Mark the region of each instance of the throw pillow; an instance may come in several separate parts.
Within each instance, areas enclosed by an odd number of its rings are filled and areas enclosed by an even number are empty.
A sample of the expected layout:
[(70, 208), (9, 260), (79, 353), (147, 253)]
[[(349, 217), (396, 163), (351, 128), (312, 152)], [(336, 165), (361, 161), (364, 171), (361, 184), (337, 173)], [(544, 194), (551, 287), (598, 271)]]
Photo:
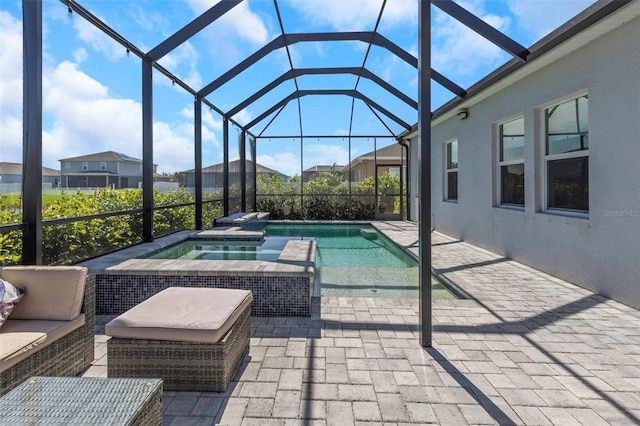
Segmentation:
[(17, 303), (21, 300), (25, 293), (23, 289), (14, 286), (8, 282), (0, 279), (0, 327), (5, 322), (7, 318), (14, 308)]

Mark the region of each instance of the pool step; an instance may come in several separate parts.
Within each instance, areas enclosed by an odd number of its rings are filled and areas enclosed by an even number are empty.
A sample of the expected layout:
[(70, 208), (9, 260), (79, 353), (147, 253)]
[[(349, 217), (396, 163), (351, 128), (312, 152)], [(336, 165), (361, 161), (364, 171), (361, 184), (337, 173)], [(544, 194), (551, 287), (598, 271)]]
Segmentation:
[(214, 239), (220, 241), (264, 241), (264, 232), (257, 230), (247, 230), (236, 227), (221, 227), (221, 226), (197, 233), (194, 238), (199, 239), (205, 239), (210, 240)]
[(361, 229), (360, 231), (360, 235), (365, 239), (370, 240), (374, 240), (378, 239), (378, 232), (374, 229)]
[(222, 227), (224, 226), (239, 227), (243, 229), (261, 229), (267, 224), (269, 217), (269, 212), (253, 212), (251, 213), (239, 212), (228, 216), (219, 218), (214, 220), (214, 227)]

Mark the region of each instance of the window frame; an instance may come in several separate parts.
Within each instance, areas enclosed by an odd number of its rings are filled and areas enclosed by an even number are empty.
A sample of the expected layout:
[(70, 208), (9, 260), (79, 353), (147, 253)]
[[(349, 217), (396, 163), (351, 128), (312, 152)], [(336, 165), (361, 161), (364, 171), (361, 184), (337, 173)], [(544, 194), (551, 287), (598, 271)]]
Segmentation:
[(106, 171), (107, 169), (107, 165), (106, 161), (101, 161), (100, 164), (100, 170), (102, 171)]
[[(443, 142), (444, 149), (443, 188), (444, 201), (457, 203), (459, 199), (459, 139), (453, 139)], [(449, 193), (449, 175), (454, 173), (456, 176), (456, 193), (454, 199)], [(450, 158), (449, 159), (450, 153), (449, 146), (455, 143), (456, 145), (456, 166), (450, 168), (449, 166), (452, 162)]]
[[(547, 111), (552, 108), (584, 97), (589, 101), (589, 95), (587, 91), (583, 91), (565, 97), (543, 106), (540, 110), (541, 111), (542, 129), (541, 135), (542, 141), (541, 151), (542, 155), (542, 183), (541, 187), (543, 212), (551, 214), (569, 216), (580, 218), (589, 218), (590, 206), (589, 199), (587, 199), (587, 210), (583, 210), (554, 207), (549, 206), (550, 189), (549, 174), (549, 163), (553, 161), (569, 159), (575, 159), (587, 157), (587, 165), (589, 165), (589, 146), (585, 149), (577, 151), (572, 151), (555, 154), (548, 154), (549, 150), (549, 118)], [(589, 117), (589, 106), (587, 102), (587, 117)], [(589, 191), (589, 180), (587, 180), (587, 191)], [(587, 119), (587, 138), (589, 134)], [(577, 134), (582, 133), (578, 130)]]
[[(517, 115), (497, 123), (497, 142), (496, 163), (497, 167), (496, 186), (496, 206), (502, 208), (521, 210), (524, 210), (526, 205), (526, 186), (524, 187), (523, 202), (522, 204), (512, 203), (507, 203), (503, 201), (502, 186), (502, 168), (509, 166), (522, 164), (524, 169), (524, 173), (526, 173), (525, 157), (524, 153), (526, 142), (524, 128), (525, 124), (524, 120), (525, 120), (524, 114)], [(503, 140), (503, 127), (504, 125), (520, 119), (523, 121), (523, 132), (522, 136), (523, 140), (523, 153), (521, 158), (508, 160), (503, 160), (504, 153), (503, 148), (504, 147)]]
[(87, 171), (89, 170), (89, 166), (87, 161), (83, 161), (81, 165), (81, 170), (83, 171)]

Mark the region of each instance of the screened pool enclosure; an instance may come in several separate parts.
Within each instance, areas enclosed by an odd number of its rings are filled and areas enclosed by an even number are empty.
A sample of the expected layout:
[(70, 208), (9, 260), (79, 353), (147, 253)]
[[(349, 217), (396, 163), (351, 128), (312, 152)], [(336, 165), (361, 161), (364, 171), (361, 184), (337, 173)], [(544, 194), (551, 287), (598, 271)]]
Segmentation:
[[(399, 5), (387, 0), (376, 1), (375, 18), (352, 27), (310, 32), (296, 20), (291, 1), (260, 2), (260, 15), (270, 25), (261, 28), (245, 0), (223, 0), (204, 10), (175, 6), (174, 16), (163, 16), (149, 4), (149, 11), (133, 2), (103, 2), (63, 0), (59, 3), (22, 0), (22, 66), (23, 100), (21, 180), (15, 191), (2, 194), (3, 214), (0, 229), (2, 264), (69, 264), (186, 229), (208, 229), (216, 218), (239, 212), (268, 211), (272, 219), (373, 220), (412, 220), (419, 223), (420, 267), (420, 319), (423, 345), (431, 345), (430, 247), (431, 189), (431, 120), (453, 111), (467, 98), (518, 69), (535, 56), (526, 48), (451, 0), (416, 0), (412, 22), (405, 22), (407, 30), (389, 38), (386, 33)], [(490, 78), (465, 89), (431, 67), (432, 8), (438, 10), (507, 53), (507, 60)], [(108, 78), (120, 96), (118, 103), (105, 97), (108, 88), (78, 72), (78, 64), (94, 60), (83, 47), (67, 45), (67, 59), (53, 71), (42, 48), (54, 43), (52, 34), (61, 35), (74, 29), (106, 57), (94, 65), (96, 75), (108, 61), (117, 62)], [(42, 160), (51, 151), (42, 124), (62, 106), (72, 106), (81, 133), (66, 137), (65, 158), (59, 158), (59, 177), (47, 178), (48, 165)], [(596, 11), (556, 38), (557, 44), (628, 2), (600, 2)], [(116, 29), (105, 16), (124, 7), (133, 9), (140, 20)], [(432, 112), (432, 92), (446, 92), (454, 98)], [(43, 87), (56, 80), (64, 92), (43, 99)], [(410, 150), (405, 137), (417, 131), (418, 149)], [(188, 68), (197, 58), (206, 63), (203, 71)], [(162, 31), (151, 31), (151, 21), (162, 23)], [(132, 121), (126, 132), (120, 131), (120, 123)], [(175, 117), (189, 117), (187, 126), (176, 121)], [(460, 119), (467, 118), (467, 110), (460, 110)], [(174, 118), (160, 119), (167, 111)], [(304, 4), (322, 5), (321, 0)], [(98, 102), (86, 102), (92, 95)]]

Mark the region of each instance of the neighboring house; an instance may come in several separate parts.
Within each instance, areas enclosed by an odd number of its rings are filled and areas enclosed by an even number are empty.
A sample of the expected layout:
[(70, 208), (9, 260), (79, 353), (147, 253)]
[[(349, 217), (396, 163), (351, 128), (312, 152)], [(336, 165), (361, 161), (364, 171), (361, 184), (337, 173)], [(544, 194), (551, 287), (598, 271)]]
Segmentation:
[(332, 169), (332, 168), (339, 172), (342, 170), (343, 166), (337, 165), (316, 165), (304, 170), (302, 173), (302, 182), (306, 183), (314, 180), (320, 175), (329, 173)]
[(388, 173), (394, 176), (400, 177), (400, 167), (402, 164), (402, 146), (396, 143), (367, 153), (357, 157), (341, 170), (345, 180), (350, 178), (351, 182), (359, 183), (367, 178), (376, 174), (375, 165), (378, 164), (378, 175)]
[[(59, 160), (61, 164), (61, 186), (69, 188), (98, 187), (111, 187), (116, 189), (125, 188), (138, 188), (142, 178), (142, 160), (112, 151), (104, 152), (69, 158)], [(158, 166), (154, 165), (154, 174)]]
[[(517, 67), (510, 62), (475, 85), (476, 90), (464, 100), (453, 101), (433, 113), (431, 125), (431, 156), (423, 161), (431, 161), (431, 217), (427, 216), (423, 225), (513, 259), (634, 307), (640, 308), (640, 142), (640, 77), (637, 52), (640, 38), (640, 2), (632, 2), (598, 21), (565, 41), (557, 42), (561, 34), (572, 34), (579, 19), (589, 19), (598, 13), (597, 5), (529, 48), (534, 59)], [(410, 140), (412, 220), (418, 220), (417, 163), (419, 148), (416, 130), (400, 136)], [(536, 291), (536, 283), (517, 282)]]
[[(215, 189), (224, 187), (224, 164), (220, 163), (202, 168), (202, 182), (203, 188)], [(178, 173), (178, 180), (181, 187), (191, 188), (195, 188), (195, 172), (193, 168), (189, 170)], [(231, 185), (235, 183), (240, 183), (241, 179), (241, 165), (240, 160), (229, 161), (229, 181)], [(264, 174), (281, 176), (286, 180), (290, 177), (275, 170), (271, 169), (256, 162), (256, 173), (259, 175)], [(246, 159), (246, 170), (248, 176), (253, 166), (252, 161)]]
[[(0, 162), (0, 184), (22, 184), (22, 163)], [(42, 167), (42, 183), (45, 185), (50, 184), (51, 187), (57, 187), (60, 181), (60, 171), (46, 167)]]

